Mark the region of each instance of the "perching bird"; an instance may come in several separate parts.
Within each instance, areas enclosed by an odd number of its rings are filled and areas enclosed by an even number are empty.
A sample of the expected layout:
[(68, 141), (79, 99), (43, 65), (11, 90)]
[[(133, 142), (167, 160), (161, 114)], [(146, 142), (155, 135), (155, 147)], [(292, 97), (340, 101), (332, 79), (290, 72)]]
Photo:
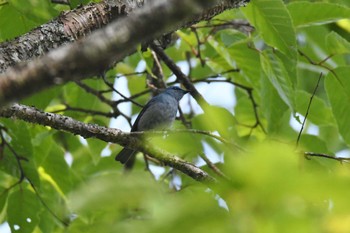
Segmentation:
[[(160, 94), (152, 98), (144, 107), (138, 116), (132, 127), (131, 132), (140, 131), (156, 130), (160, 130), (168, 128), (172, 123), (175, 119), (178, 108), (179, 102), (184, 95), (189, 92), (175, 86), (173, 86), (166, 89)], [(137, 151), (125, 147), (114, 159), (124, 164), (126, 168), (132, 168)]]

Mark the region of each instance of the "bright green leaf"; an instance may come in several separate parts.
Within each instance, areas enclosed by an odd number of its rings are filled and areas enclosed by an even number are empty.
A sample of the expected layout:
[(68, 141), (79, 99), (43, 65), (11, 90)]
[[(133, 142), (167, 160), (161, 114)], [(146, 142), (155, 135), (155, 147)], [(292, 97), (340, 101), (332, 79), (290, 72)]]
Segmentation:
[[(302, 154), (296, 154), (294, 146), (288, 146), (284, 143), (265, 142), (264, 145), (250, 146), (250, 151), (241, 156), (229, 156), (224, 166), (224, 170), (232, 182), (227, 184), (223, 198), (227, 201), (233, 221), (237, 223), (235, 226), (238, 233), (242, 229), (246, 232), (323, 232), (328, 225), (327, 216), (336, 217), (338, 212), (346, 214), (350, 205), (346, 198), (350, 193), (346, 183), (350, 181), (349, 167), (337, 166), (335, 170), (331, 173), (312, 160), (305, 160)], [(244, 224), (244, 222), (254, 219), (254, 224)]]
[(335, 32), (333, 31), (327, 35), (326, 40), (328, 51), (332, 54), (339, 54), (350, 53), (350, 42), (345, 39)]
[(11, 193), (8, 200), (7, 213), (8, 218), (7, 219), (12, 232), (31, 233), (34, 229), (38, 223), (38, 215), (40, 212), (40, 206), (37, 195), (31, 191), (26, 188), (22, 188), (15, 191), (15, 192)]
[(276, 89), (272, 85), (271, 83), (265, 75), (261, 75), (262, 87), (260, 91), (261, 98), (261, 102), (259, 106), (264, 115), (267, 122), (267, 131), (272, 135), (276, 134), (281, 135), (284, 130), (289, 127), (288, 126), (290, 114), (288, 111), (288, 107), (278, 94)]
[(293, 2), (287, 5), (289, 12), (292, 17), (294, 26), (307, 26), (319, 24), (327, 24), (338, 20), (344, 18), (348, 18), (350, 13), (350, 9), (344, 6), (334, 3), (318, 2), (296, 1), (298, 2)]
[(230, 54), (233, 58), (237, 64), (238, 69), (239, 68), (240, 72), (245, 78), (252, 86), (254, 88), (259, 88), (260, 84), (260, 78), (261, 68), (260, 57), (257, 51), (249, 47), (247, 39), (246, 41), (237, 42), (228, 48), (227, 49)]
[(349, 67), (340, 67), (336, 69), (335, 68), (334, 72), (337, 76), (336, 78), (331, 72), (325, 77), (326, 81), (325, 83), (326, 87), (327, 94), (330, 102), (333, 113), (338, 126), (339, 131), (346, 143), (350, 146), (350, 123), (349, 119), (350, 113), (350, 79), (347, 77), (350, 77), (350, 71)]
[(42, 176), (47, 180), (51, 181), (53, 186), (55, 184), (59, 192), (62, 192), (62, 195), (68, 193), (71, 188), (71, 177), (70, 170), (64, 158), (64, 152), (62, 148), (57, 144), (53, 140), (51, 136), (46, 138), (42, 138), (41, 144), (35, 147), (35, 153), (36, 157), (35, 157), (37, 165)]
[(295, 32), (293, 27), (291, 18), (288, 12), (286, 7), (281, 0), (253, 0), (246, 7), (241, 9), (251, 24), (255, 26), (266, 44), (278, 49), (284, 54), (292, 57), (296, 57), (296, 39)]
[(236, 67), (235, 60), (234, 62), (233, 58), (230, 54), (225, 46), (220, 42), (216, 40), (212, 39), (208, 39), (209, 44), (215, 49), (219, 56), (225, 60), (229, 66), (234, 67)]
[(292, 78), (289, 74), (285, 65), (280, 58), (276, 54), (269, 50), (266, 50), (261, 53), (261, 59), (262, 67), (266, 75), (273, 86), (274, 86), (281, 98), (291, 109), (295, 109), (295, 101), (294, 84)]
[(206, 106), (208, 107), (204, 110), (206, 114), (196, 116), (193, 120), (193, 128), (198, 129), (212, 131), (218, 131), (220, 135), (224, 137), (225, 138), (234, 138), (236, 134), (235, 129), (236, 120), (234, 116), (227, 109), (215, 106)]
[(9, 190), (2, 187), (0, 187), (0, 212), (2, 212), (4, 207), (5, 207), (6, 202), (9, 194)]

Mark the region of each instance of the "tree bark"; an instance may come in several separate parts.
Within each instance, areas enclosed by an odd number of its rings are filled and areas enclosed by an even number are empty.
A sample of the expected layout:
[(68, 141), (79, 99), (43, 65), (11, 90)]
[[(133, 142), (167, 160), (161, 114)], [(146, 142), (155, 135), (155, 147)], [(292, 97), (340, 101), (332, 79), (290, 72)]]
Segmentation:
[(131, 1), (123, 0), (118, 1), (114, 0), (106, 0), (99, 3), (91, 3), (85, 6), (69, 11), (63, 12), (55, 19), (34, 29), (27, 33), (10, 41), (0, 44), (0, 73), (4, 73), (7, 68), (21, 62), (27, 61), (36, 57), (39, 57), (51, 50), (59, 47), (64, 44), (75, 41), (90, 34), (93, 31), (106, 25), (110, 22), (123, 16), (127, 15), (135, 9), (143, 6), (144, 0)]
[(75, 135), (79, 135), (85, 138), (89, 138), (93, 137), (107, 142), (116, 143), (125, 146), (131, 146), (135, 149), (156, 158), (164, 164), (174, 168), (180, 171), (198, 181), (210, 184), (216, 181), (213, 177), (201, 169), (192, 164), (185, 161), (178, 157), (142, 142), (139, 138), (134, 136), (129, 133), (125, 133), (118, 129), (109, 128), (93, 124), (87, 124), (73, 119), (69, 117), (58, 114), (44, 112), (34, 108), (18, 104), (15, 104), (10, 107), (5, 108), (0, 111), (0, 117), (14, 118), (45, 126), (49, 126), (55, 129), (69, 132)]
[(0, 75), (0, 106), (15, 100), (19, 100), (45, 88), (73, 80), (78, 80), (90, 76), (97, 75), (101, 73), (113, 64), (136, 50), (137, 45), (162, 35), (176, 30), (182, 25), (186, 25), (202, 19), (205, 17), (211, 17), (231, 7), (236, 7), (244, 4), (246, 0), (217, 1), (185, 0), (175, 0), (169, 1), (159, 0), (151, 3), (129, 15), (111, 23), (103, 29), (98, 30), (86, 38), (73, 43), (62, 46), (31, 62), (15, 66), (8, 69), (4, 74)]

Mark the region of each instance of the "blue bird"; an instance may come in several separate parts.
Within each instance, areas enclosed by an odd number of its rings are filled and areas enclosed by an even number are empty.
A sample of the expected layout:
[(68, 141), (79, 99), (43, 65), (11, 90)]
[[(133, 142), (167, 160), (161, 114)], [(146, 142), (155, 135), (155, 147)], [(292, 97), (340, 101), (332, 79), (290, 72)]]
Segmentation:
[[(138, 116), (132, 127), (131, 132), (141, 131), (158, 130), (163, 130), (167, 128), (172, 124), (175, 119), (178, 108), (179, 102), (184, 95), (189, 92), (175, 86), (173, 86), (168, 88), (164, 91), (158, 95), (152, 98), (144, 107)], [(114, 159), (118, 161), (125, 165), (126, 168), (131, 168), (134, 163), (136, 151), (125, 147)]]

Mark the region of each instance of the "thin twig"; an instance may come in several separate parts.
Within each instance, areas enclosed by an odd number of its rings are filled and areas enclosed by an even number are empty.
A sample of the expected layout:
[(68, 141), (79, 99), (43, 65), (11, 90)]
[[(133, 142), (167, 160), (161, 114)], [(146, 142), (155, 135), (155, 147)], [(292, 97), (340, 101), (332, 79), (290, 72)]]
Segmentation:
[(202, 57), (201, 53), (201, 49), (200, 49), (202, 42), (201, 42), (196, 28), (194, 27), (190, 27), (191, 30), (195, 35), (197, 42), (197, 51), (196, 56), (200, 61), (203, 68), (205, 65), (205, 61)]
[(64, 108), (52, 111), (50, 112), (53, 113), (57, 113), (69, 111), (73, 111), (85, 113), (92, 115), (95, 115), (104, 116), (109, 118), (113, 117), (117, 117), (118, 115), (114, 113), (108, 112), (110, 113), (108, 113), (97, 111), (77, 107), (73, 107), (67, 104), (64, 104)]
[[(104, 82), (111, 90), (115, 92), (123, 98), (124, 100), (129, 101), (139, 107), (143, 107), (142, 105), (136, 102), (132, 99), (127, 97), (120, 92), (116, 89), (114, 87), (112, 83), (108, 81), (105, 75), (102, 75), (103, 80)], [(114, 106), (115, 104), (117, 102), (114, 102)]]
[(321, 153), (309, 152), (304, 152), (304, 156), (305, 154), (306, 158), (311, 157), (318, 157), (330, 159), (335, 160), (341, 162), (345, 162), (343, 161), (347, 162), (350, 161), (350, 158), (344, 157), (337, 157)]
[(153, 43), (151, 43), (151, 47), (163, 61), (173, 73), (174, 73), (177, 78), (177, 80), (185, 86), (187, 90), (189, 90), (191, 94), (197, 101), (201, 106), (204, 111), (206, 110), (209, 105), (195, 87), (191, 81), (181, 70), (171, 58), (165, 53), (163, 49)]
[(303, 121), (302, 124), (301, 128), (298, 135), (296, 143), (296, 147), (298, 147), (301, 136), (307, 119), (309, 113), (313, 98), (315, 95), (319, 85), (321, 79), (323, 75), (323, 73), (321, 72), (318, 79), (317, 83), (311, 96), (308, 104), (305, 116)]
[(218, 77), (225, 73), (233, 72), (237, 72), (240, 70), (238, 69), (233, 69), (221, 73), (221, 74), (209, 76), (205, 78), (197, 79), (193, 80), (193, 83), (202, 82), (212, 83), (215, 82), (222, 82), (229, 83), (247, 92), (249, 98), (253, 106), (253, 109), (256, 122), (253, 126), (246, 125), (244, 125), (253, 129), (259, 126), (265, 134), (267, 133), (263, 125), (260, 120), (260, 118), (258, 112), (258, 104), (257, 104), (253, 95), (253, 91), (254, 89), (248, 86), (238, 83), (226, 78), (224, 79), (213, 79), (214, 77)]
[(104, 103), (108, 105), (112, 108), (115, 115), (120, 115), (127, 119), (128, 119), (128, 116), (120, 111), (117, 107), (116, 102), (108, 99), (104, 96), (101, 92), (94, 89), (80, 81), (76, 81), (76, 84), (79, 86), (88, 93), (89, 93), (95, 96)]
[(319, 66), (327, 70), (333, 74), (337, 79), (341, 84), (341, 82), (338, 77), (336, 73), (335, 74), (334, 70), (323, 64), (332, 57), (335, 55), (332, 54), (330, 55), (325, 58), (319, 62), (316, 62), (314, 61), (303, 52), (300, 50), (298, 50), (299, 55), (302, 55), (300, 56), (305, 57), (308, 62), (313, 65)]
[(207, 156), (203, 153), (201, 153), (200, 156), (206, 163), (210, 169), (211, 169), (218, 175), (223, 178), (227, 180), (229, 180), (229, 179), (215, 164), (211, 162)]

